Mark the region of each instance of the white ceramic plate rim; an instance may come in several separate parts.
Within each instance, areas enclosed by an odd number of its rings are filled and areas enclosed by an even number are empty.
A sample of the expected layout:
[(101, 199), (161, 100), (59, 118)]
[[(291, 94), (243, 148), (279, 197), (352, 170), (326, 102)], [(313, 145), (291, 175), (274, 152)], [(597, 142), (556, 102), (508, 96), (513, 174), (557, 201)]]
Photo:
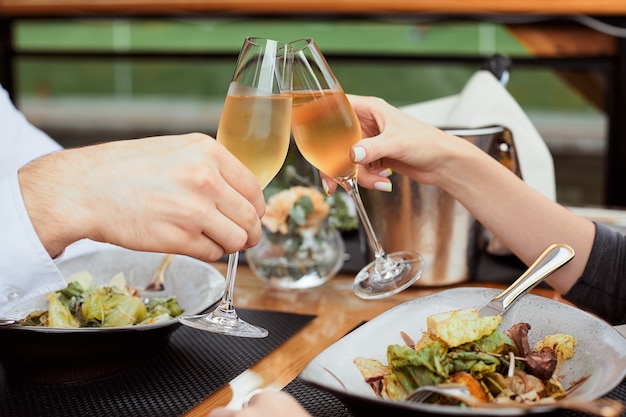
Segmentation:
[[(481, 307), (497, 294), (499, 289), (466, 287), (446, 290), (406, 302), (385, 312), (356, 329), (326, 349), (307, 365), (299, 377), (305, 382), (322, 388), (350, 401), (371, 402), (394, 409), (400, 409), (451, 415), (513, 415), (554, 411), (553, 406), (539, 406), (524, 410), (519, 408), (486, 409), (476, 410), (467, 408), (398, 402), (378, 398), (364, 381), (352, 360), (357, 356), (374, 357), (386, 363), (386, 346), (394, 343), (403, 344), (399, 332), (404, 331), (417, 340), (426, 328), (426, 317), (432, 314), (462, 308)], [(590, 378), (570, 394), (570, 398), (591, 399), (603, 396), (619, 385), (626, 375), (626, 338), (607, 323), (586, 312), (554, 300), (530, 294), (520, 299), (505, 315), (502, 328), (507, 328), (520, 321), (528, 321), (531, 325), (529, 339), (531, 346), (540, 338), (548, 334), (559, 333), (570, 333), (578, 340), (576, 354), (561, 371), (561, 375), (570, 375), (564, 381), (565, 385), (589, 373)], [(345, 390), (338, 380), (347, 386)]]

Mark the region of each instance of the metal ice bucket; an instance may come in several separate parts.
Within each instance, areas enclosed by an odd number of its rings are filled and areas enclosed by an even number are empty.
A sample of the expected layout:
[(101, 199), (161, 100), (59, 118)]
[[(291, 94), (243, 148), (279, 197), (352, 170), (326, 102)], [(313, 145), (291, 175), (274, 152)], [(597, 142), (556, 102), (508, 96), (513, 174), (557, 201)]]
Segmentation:
[[(436, 186), (420, 184), (407, 177), (395, 174), (390, 177), (393, 185), (393, 192), (389, 193), (372, 190), (361, 189), (361, 194), (373, 227), (382, 246), (387, 253), (403, 250), (413, 250), (424, 256), (425, 268), (422, 276), (415, 285), (428, 286), (444, 286), (471, 280), (474, 274), (479, 256), (482, 251), (500, 252), (507, 250), (494, 240), (466, 209), (446, 192)], [(509, 129), (498, 126), (468, 129), (444, 128), (444, 130), (471, 142), (490, 155), (521, 177), (512, 135)], [(370, 252), (369, 259), (374, 258)]]

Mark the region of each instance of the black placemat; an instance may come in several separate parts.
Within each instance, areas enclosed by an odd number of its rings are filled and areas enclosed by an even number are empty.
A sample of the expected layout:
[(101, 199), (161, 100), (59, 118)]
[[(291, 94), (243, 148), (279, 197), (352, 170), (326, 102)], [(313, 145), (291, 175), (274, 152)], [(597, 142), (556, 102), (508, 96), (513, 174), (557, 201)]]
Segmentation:
[[(310, 385), (298, 379), (295, 379), (283, 389), (296, 398), (305, 409), (314, 417), (351, 417), (371, 415), (373, 410), (366, 408), (361, 412), (352, 413), (346, 405), (338, 398), (329, 392)], [(621, 384), (604, 397), (626, 402), (626, 378)], [(546, 415), (562, 417), (584, 417), (589, 415), (587, 414), (571, 410), (559, 410)], [(621, 417), (626, 417), (626, 409), (621, 415)]]
[(329, 392), (323, 390), (303, 382), (300, 379), (296, 378), (282, 390), (290, 394), (314, 417), (353, 417), (353, 415), (342, 401)]
[[(242, 318), (268, 329), (269, 337), (261, 339), (253, 339), (224, 336), (180, 326), (171, 336), (168, 344), (154, 355), (153, 359), (113, 375), (96, 380), (62, 385), (31, 384), (8, 378), (0, 365), (0, 417), (59, 417), (90, 416), (157, 417), (180, 416), (218, 389), (233, 379), (273, 350), (312, 320), (315, 316), (240, 309), (238, 312)], [(137, 356), (137, 351), (128, 353)]]

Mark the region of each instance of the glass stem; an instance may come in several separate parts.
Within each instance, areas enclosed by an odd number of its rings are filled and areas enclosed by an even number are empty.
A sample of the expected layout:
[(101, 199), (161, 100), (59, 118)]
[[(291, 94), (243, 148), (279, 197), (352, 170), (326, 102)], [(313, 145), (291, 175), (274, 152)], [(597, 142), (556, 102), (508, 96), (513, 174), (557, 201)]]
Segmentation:
[(373, 250), (376, 264), (376, 270), (380, 272), (385, 269), (385, 267), (388, 261), (385, 253), (377, 238), (364, 206), (360, 194), (357, 182), (355, 178), (341, 178), (336, 180), (346, 191), (352, 199), (355, 205), (357, 212), (362, 223), (367, 236), (370, 247)]
[(229, 255), (228, 259), (228, 263), (225, 281), (225, 289), (220, 305), (218, 309), (225, 313), (229, 315), (236, 315), (232, 296), (234, 290), (235, 280), (238, 265), (239, 253), (240, 252), (236, 252)]

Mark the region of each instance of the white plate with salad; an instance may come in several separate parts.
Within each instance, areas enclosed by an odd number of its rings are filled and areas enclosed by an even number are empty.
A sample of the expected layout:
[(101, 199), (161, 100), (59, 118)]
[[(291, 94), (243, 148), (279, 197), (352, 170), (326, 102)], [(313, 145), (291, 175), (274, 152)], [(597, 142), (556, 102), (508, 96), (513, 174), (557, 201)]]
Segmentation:
[[(120, 285), (127, 286), (138, 298), (129, 303), (127, 294), (115, 295), (109, 298), (124, 297), (124, 303), (108, 303), (97, 297), (92, 300), (92, 308), (88, 311), (81, 309), (84, 315), (89, 315), (89, 322), (83, 325), (84, 317), (78, 317), (79, 326), (64, 328), (41, 325), (20, 325), (0, 326), (0, 362), (11, 376), (35, 382), (54, 383), (79, 381), (105, 375), (149, 359), (164, 346), (172, 332), (181, 327), (175, 313), (197, 314), (209, 308), (222, 297), (225, 288), (223, 275), (210, 264), (189, 257), (177, 255), (173, 258), (164, 275), (164, 291), (157, 293), (144, 291), (165, 254), (133, 251), (115, 248), (97, 251), (59, 261), (58, 267), (68, 281), (82, 283), (82, 287), (91, 287), (108, 295), (112, 286)], [(11, 317), (23, 318), (35, 311), (50, 312), (51, 298), (56, 300), (56, 293), (23, 302), (10, 313)], [(156, 314), (152, 317), (143, 310), (143, 304), (149, 304), (153, 299), (174, 300), (177, 307), (172, 315)], [(119, 318), (133, 314), (139, 310), (138, 319), (130, 322), (117, 321)], [(96, 310), (108, 310), (110, 306), (114, 306), (113, 314), (105, 316), (98, 314)], [(93, 292), (87, 288), (82, 288), (85, 302)], [(117, 311), (120, 304), (131, 307)], [(77, 300), (81, 298), (80, 291), (73, 291), (78, 294)], [(56, 307), (61, 308), (56, 301)]]
[[(435, 403), (414, 403), (384, 397), (366, 381), (362, 372), (355, 364), (356, 358), (369, 358), (389, 366), (387, 352), (390, 345), (407, 346), (407, 335), (417, 343), (428, 329), (428, 318), (437, 314), (466, 309), (479, 309), (500, 292), (496, 289), (465, 287), (446, 290), (409, 301), (391, 309), (362, 325), (326, 349), (307, 365), (299, 377), (302, 381), (332, 393), (342, 400), (355, 416), (376, 414), (380, 412), (396, 416), (425, 414), (448, 415), (515, 415), (551, 412), (555, 409), (554, 405), (539, 403), (530, 409), (517, 407), (513, 404), (501, 404), (496, 408), (477, 409), (464, 406)], [(574, 355), (561, 363), (557, 379), (567, 392), (566, 398), (588, 400), (604, 396), (620, 384), (626, 376), (626, 339), (618, 330), (599, 318), (569, 305), (545, 297), (529, 294), (518, 300), (504, 316), (498, 329), (504, 331), (519, 323), (527, 323), (531, 326), (526, 336), (531, 347), (548, 335), (563, 334), (571, 335), (575, 340)], [(418, 367), (410, 371), (421, 376), (427, 372)], [(413, 385), (404, 388), (409, 392)]]

